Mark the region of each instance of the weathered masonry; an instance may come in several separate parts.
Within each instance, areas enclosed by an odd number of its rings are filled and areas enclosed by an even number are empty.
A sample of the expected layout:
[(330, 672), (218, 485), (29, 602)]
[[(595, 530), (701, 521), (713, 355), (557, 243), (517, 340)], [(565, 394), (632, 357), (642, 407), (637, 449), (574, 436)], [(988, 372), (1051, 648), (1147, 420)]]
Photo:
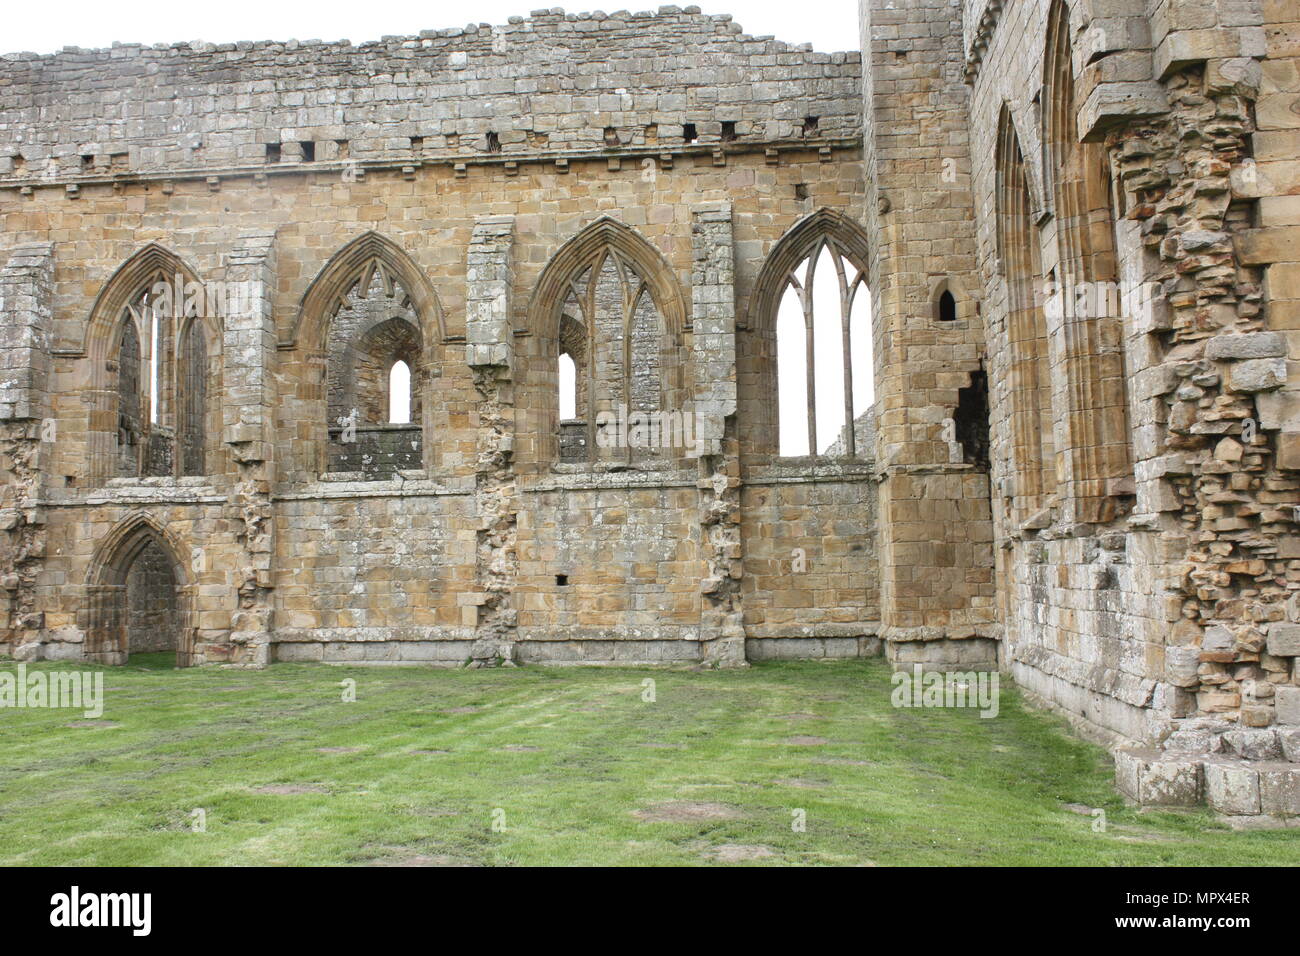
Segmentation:
[[(729, 18), (668, 6), (652, 14), (535, 12), (530, 18), (367, 43), (184, 44), (0, 57), (0, 374), (2, 651), (18, 657), (123, 662), (132, 652), (173, 651), (179, 662), (708, 662), (885, 654), (898, 665), (1004, 669), (1031, 694), (1117, 746), (1120, 787), (1147, 804), (1202, 802), (1236, 815), (1300, 815), (1300, 131), (1300, 15), (1287, 0), (870, 0), (862, 4), (862, 53), (825, 54), (745, 33)], [(837, 305), (811, 294), (815, 282), (838, 289)]]

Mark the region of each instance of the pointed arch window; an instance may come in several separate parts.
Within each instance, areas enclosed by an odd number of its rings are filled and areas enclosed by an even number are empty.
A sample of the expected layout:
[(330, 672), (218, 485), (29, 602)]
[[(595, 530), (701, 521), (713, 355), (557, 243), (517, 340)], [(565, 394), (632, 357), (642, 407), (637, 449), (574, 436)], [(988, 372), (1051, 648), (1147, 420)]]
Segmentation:
[(1103, 523), (1118, 513), (1112, 497), (1131, 494), (1127, 479), (1132, 469), (1123, 334), (1112, 209), (1113, 187), (1108, 156), (1103, 143), (1082, 141), (1078, 127), (1069, 10), (1064, 0), (1052, 0), (1048, 23), (1044, 69), (1043, 154), (1044, 181), (1057, 224), (1058, 256), (1055, 294), (1064, 345), (1063, 368), (1069, 407), (1064, 409), (1068, 443), (1062, 471), (1077, 521)]
[(1051, 370), (1047, 322), (1038, 288), (1041, 272), (1038, 238), (1032, 224), (1032, 203), (1023, 156), (1010, 112), (1004, 107), (1000, 118), (995, 160), (998, 253), (1006, 286), (1012, 447), (1013, 497), (1017, 520), (1022, 521), (1044, 509), (1056, 491), (1057, 474)]
[(231, 306), (220, 283), (204, 283), (180, 258), (157, 243), (148, 243), (127, 259), (100, 290), (87, 321), (84, 345), (88, 378), (83, 400), (90, 406), (85, 435), (85, 481), (92, 488), (114, 478), (202, 476), (212, 474), (220, 463), (222, 341), (220, 331), (222, 317)]
[(106, 366), (112, 378), (109, 390), (113, 403), (115, 428), (111, 435), (113, 463), (104, 477), (144, 477), (199, 476), (208, 472), (212, 388), (209, 381), (218, 373), (210, 361), (212, 351), (200, 311), (205, 303), (201, 285), (178, 272), (170, 276), (160, 271), (146, 279), (124, 305), (117, 321), (116, 346)]
[(944, 288), (940, 293), (936, 301), (936, 320), (942, 324), (953, 323), (958, 319), (956, 300), (950, 289)]
[(426, 373), (419, 315), (402, 282), (376, 258), (363, 263), (348, 283), (329, 322), (326, 341), (327, 412), (330, 438), (328, 470), (332, 472), (358, 472), (370, 479), (388, 478), (400, 470), (419, 469), (423, 463), (423, 397)]
[(559, 375), (564, 392), (560, 397), (561, 461), (643, 462), (664, 452), (661, 429), (665, 408), (665, 371), (672, 361), (663, 318), (639, 266), (613, 248), (601, 248), (569, 282), (562, 309), (560, 356), (573, 384), (566, 382), (566, 370)]
[(674, 273), (660, 252), (635, 230), (605, 215), (585, 227), (557, 251), (540, 275), (529, 305), (528, 326), (538, 332), (549, 359), (551, 400), (543, 413), (543, 439), (548, 446), (540, 458), (559, 464), (613, 469), (669, 467), (693, 454), (691, 392), (684, 382), (686, 311)]
[(852, 457), (869, 455), (870, 410), (874, 401), (874, 374), (869, 292), (865, 268), (834, 235), (822, 235), (812, 242), (803, 258), (785, 275), (776, 320), (776, 348), (779, 454), (783, 457), (807, 456)]

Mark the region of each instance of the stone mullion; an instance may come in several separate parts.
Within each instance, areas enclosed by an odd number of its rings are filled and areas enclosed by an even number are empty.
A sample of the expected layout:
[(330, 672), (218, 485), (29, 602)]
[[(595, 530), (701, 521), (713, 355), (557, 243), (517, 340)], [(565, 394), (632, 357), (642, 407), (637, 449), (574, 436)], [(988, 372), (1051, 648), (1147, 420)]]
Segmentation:
[(587, 437), (586, 453), (588, 462), (594, 461), (596, 453), (596, 437), (595, 422), (596, 418), (595, 357), (595, 319), (592, 305), (594, 294), (594, 269), (593, 265), (585, 289), (579, 289), (574, 279), (569, 281), (569, 287), (581, 314), (584, 336), (584, 352), (581, 369), (577, 368), (575, 359), (575, 391), (577, 386), (576, 379), (580, 373), (585, 380), (585, 387), (577, 397), (583, 398), (583, 408), (578, 408), (575, 400), (575, 413), (584, 418)]
[[(617, 257), (615, 257), (621, 287), (622, 301), (622, 340), (620, 344), (623, 357), (621, 375), (622, 398), (620, 416), (625, 415), (624, 426), (630, 434), (633, 399), (633, 340), (637, 294), (628, 278), (630, 268)], [(622, 462), (630, 467), (634, 456), (630, 441), (626, 441), (621, 451)]]
[(587, 442), (587, 462), (595, 462), (597, 452), (596, 433), (597, 400), (595, 363), (596, 359), (596, 341), (595, 318), (591, 299), (585, 299), (581, 302), (586, 338), (586, 347), (582, 372), (586, 380), (583, 398), (585, 407), (583, 413), (586, 420)]

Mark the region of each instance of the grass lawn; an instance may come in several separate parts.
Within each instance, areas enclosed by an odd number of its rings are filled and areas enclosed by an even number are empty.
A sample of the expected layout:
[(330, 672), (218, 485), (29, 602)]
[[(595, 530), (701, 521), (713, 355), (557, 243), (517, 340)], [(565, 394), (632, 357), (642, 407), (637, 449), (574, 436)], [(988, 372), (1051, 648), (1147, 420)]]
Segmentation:
[[(267, 864), (687, 864), (718, 863), (870, 865), (1017, 864), (1300, 864), (1296, 831), (1231, 832), (1207, 813), (1130, 810), (1112, 788), (1106, 752), (1070, 736), (1056, 718), (1026, 709), (1004, 681), (1000, 717), (981, 720), (973, 710), (904, 710), (891, 708), (889, 674), (884, 662), (762, 664), (741, 672), (526, 667), (506, 670), (377, 669), (284, 664), (259, 672), (209, 668), (174, 670), (166, 658), (140, 656), (123, 668), (104, 668), (106, 705), (99, 722), (70, 710), (0, 709), (0, 862), (6, 865)], [(1106, 832), (1095, 832), (1090, 807), (1106, 810)], [(355, 679), (357, 701), (345, 704), (340, 681)], [(191, 811), (205, 810), (206, 832), (193, 832)], [(654, 680), (655, 702), (642, 701), (645, 679)], [(793, 828), (796, 809), (806, 811), (806, 831)], [(69, 670), (70, 665), (41, 663), (30, 669)]]

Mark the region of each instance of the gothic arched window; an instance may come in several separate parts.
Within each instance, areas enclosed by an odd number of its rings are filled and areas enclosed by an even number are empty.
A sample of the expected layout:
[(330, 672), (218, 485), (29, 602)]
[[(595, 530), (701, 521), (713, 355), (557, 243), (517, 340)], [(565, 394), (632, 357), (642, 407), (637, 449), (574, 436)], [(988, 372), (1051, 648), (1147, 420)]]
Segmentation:
[(776, 387), (778, 411), (779, 454), (783, 457), (814, 455), (836, 457), (854, 457), (871, 453), (866, 443), (870, 432), (869, 413), (875, 398), (870, 296), (864, 266), (833, 233), (827, 232), (815, 237), (795, 266), (785, 273), (776, 322)]
[(1057, 472), (1048, 331), (1038, 285), (1042, 279), (1037, 234), (1032, 225), (1032, 203), (1022, 152), (1009, 110), (1002, 109), (995, 160), (997, 180), (996, 200), (999, 256), (1006, 285), (1007, 330), (1010, 358), (1009, 378), (1014, 494), (1018, 518), (1022, 520), (1043, 509), (1056, 489)]
[(1044, 72), (1043, 151), (1044, 179), (1057, 226), (1058, 262), (1046, 264), (1056, 279), (1049, 306), (1060, 322), (1063, 347), (1063, 371), (1070, 407), (1062, 409), (1069, 436), (1062, 471), (1076, 519), (1083, 522), (1104, 522), (1116, 513), (1109, 496), (1118, 492), (1118, 480), (1131, 475), (1131, 454), (1121, 304), (1124, 298), (1118, 286), (1109, 159), (1102, 143), (1081, 141), (1078, 124), (1069, 12), (1064, 0), (1053, 0), (1049, 15)]
[(684, 315), (670, 272), (658, 252), (633, 230), (606, 217), (585, 228), (557, 252), (539, 280), (532, 307), (533, 321), (553, 344), (555, 383), (554, 416), (560, 463), (600, 463), (610, 467), (652, 465), (683, 457), (693, 449), (693, 423), (688, 394), (681, 384), (680, 332)]
[(216, 386), (219, 381), (220, 340), (209, 328), (222, 305), (173, 255), (152, 244), (127, 260), (101, 292), (88, 326), (88, 353), (91, 361), (94, 395), (105, 415), (93, 417), (89, 432), (88, 476), (92, 485), (111, 477), (164, 477), (197, 476), (209, 473)]
[(327, 409), (330, 439), (329, 470), (333, 472), (360, 472), (368, 478), (386, 478), (400, 470), (419, 469), (423, 464), (422, 407), (423, 382), (422, 345), (418, 316), (402, 283), (379, 262), (372, 260), (359, 270), (330, 321), (327, 338)]

